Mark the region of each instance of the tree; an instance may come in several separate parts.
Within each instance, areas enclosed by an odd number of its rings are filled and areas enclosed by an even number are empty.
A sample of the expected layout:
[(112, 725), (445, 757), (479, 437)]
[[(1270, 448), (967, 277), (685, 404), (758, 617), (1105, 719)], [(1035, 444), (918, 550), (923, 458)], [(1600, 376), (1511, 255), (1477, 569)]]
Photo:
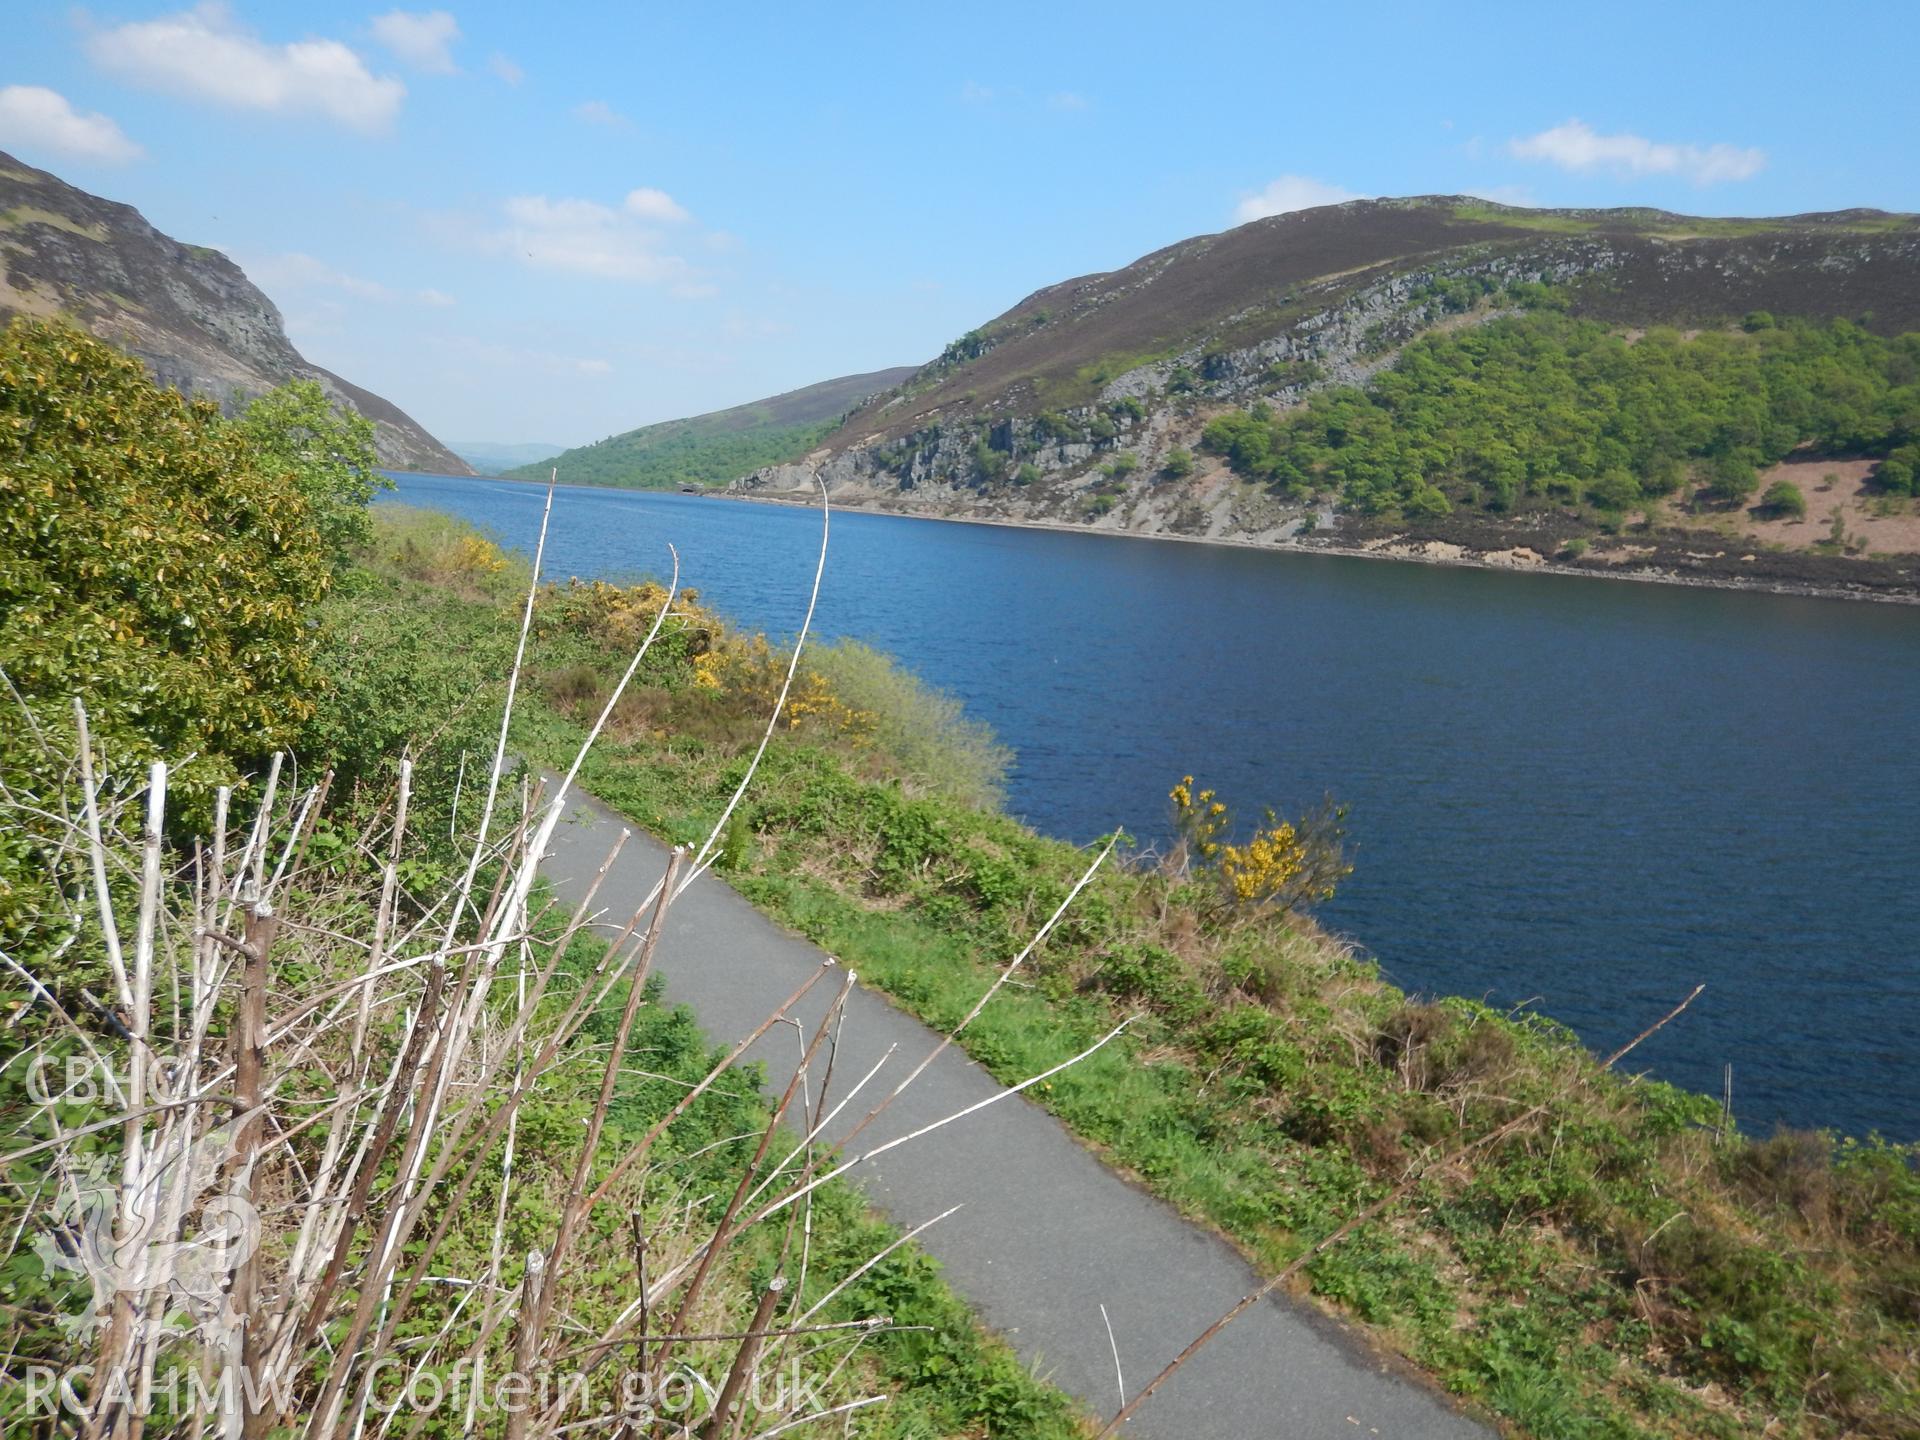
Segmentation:
[(1877, 468), (1874, 477), (1877, 487), (1888, 494), (1909, 496), (1920, 492), (1920, 446), (1905, 446), (1894, 450)]
[(1709, 463), (1706, 491), (1711, 498), (1730, 505), (1745, 501), (1758, 487), (1758, 477), (1752, 463), (1738, 454), (1729, 453), (1716, 456)]
[(1762, 496), (1758, 508), (1761, 513), (1770, 518), (1789, 518), (1798, 520), (1805, 517), (1807, 507), (1804, 495), (1799, 487), (1788, 481), (1780, 480), (1769, 486)]
[(262, 464), (289, 476), (310, 507), (312, 519), (338, 570), (371, 536), (367, 507), (375, 494), (394, 487), (378, 467), (372, 422), (357, 412), (335, 408), (317, 381), (295, 380), (255, 399), (233, 422), (236, 429)]
[(332, 581), (327, 556), (309, 504), (286, 467), (264, 462), (212, 403), (157, 386), (135, 358), (66, 325), (21, 318), (0, 333), (0, 670), (0, 773), (19, 814), (46, 813), (46, 828), (0, 836), (0, 948), (16, 955), (57, 943), (63, 927), (48, 887), (67, 839), (57, 824), (67, 756), (77, 751), (73, 698), (85, 701), (94, 752), (108, 754), (121, 776), (163, 756), (176, 762), (168, 787), (182, 824), (205, 824), (216, 786), (236, 782), (253, 763), (295, 739), (320, 685), (309, 618)]
[(1606, 472), (1587, 488), (1588, 498), (1601, 509), (1614, 512), (1623, 511), (1640, 502), (1643, 497), (1640, 485), (1631, 474), (1621, 469), (1613, 469)]
[(1195, 467), (1192, 453), (1184, 448), (1175, 448), (1169, 452), (1162, 466), (1161, 472), (1166, 478), (1176, 480), (1185, 478), (1191, 475)]

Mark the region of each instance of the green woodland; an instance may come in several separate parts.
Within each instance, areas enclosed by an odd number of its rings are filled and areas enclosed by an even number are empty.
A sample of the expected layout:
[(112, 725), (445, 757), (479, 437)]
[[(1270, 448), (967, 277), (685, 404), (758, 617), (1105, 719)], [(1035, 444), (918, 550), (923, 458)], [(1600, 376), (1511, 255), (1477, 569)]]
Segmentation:
[[(1025, 1079), (1133, 1016), (1127, 1035), (1031, 1093), (1115, 1165), (1271, 1272), (1299, 1262), (1301, 1290), (1523, 1435), (1583, 1440), (1754, 1435), (1908, 1437), (1920, 1428), (1920, 1153), (1816, 1132), (1743, 1137), (1712, 1100), (1606, 1068), (1547, 1017), (1400, 992), (1306, 913), (1343, 877), (1336, 806), (1264, 825), (1239, 847), (1227, 802), (1169, 775), (1186, 842), (1163, 857), (1118, 852), (1013, 984), (969, 1024), (960, 1043), (996, 1076)], [(72, 771), (71, 696), (84, 696), (122, 773), (192, 749), (191, 789), (252, 784), (272, 748), (336, 775), (314, 854), (345, 872), (368, 869), (358, 836), (409, 746), (423, 776), (458, 777), (463, 757), (488, 752), (527, 578), (524, 564), (451, 519), (364, 503), (372, 457), (291, 396), (236, 422), (150, 385), (135, 363), (72, 330), (18, 322), (0, 340), (0, 664), (31, 723), (0, 725), (0, 783), (16, 817), (0, 854), (0, 947), (52, 981), (46, 995), (0, 978), (17, 1033), (32, 1040), (61, 996), (91, 1025), (110, 1026), (97, 957), (49, 922), (89, 881), (61, 850)], [(764, 765), (726, 833), (719, 866), (741, 892), (934, 1026), (953, 1027), (1075, 883), (1090, 856), (1008, 818), (995, 798), (1006, 755), (955, 707), (870, 650), (803, 656), (785, 705), (778, 698), (790, 655), (683, 596), (582, 778), (591, 791), (658, 836), (682, 842), (715, 824), (774, 713)], [(1326, 398), (1296, 420), (1248, 415), (1218, 433), (1253, 474), (1283, 455), (1308, 484), (1363, 485), (1385, 505), (1422, 484), (1462, 502), (1493, 482), (1451, 470), (1498, 441), (1519, 457), (1512, 504), (1553, 497), (1548, 478), (1740, 452), (1752, 460), (1821, 434), (1898, 451), (1913, 390), (1914, 340), (1880, 341), (1848, 325), (1627, 343), (1555, 314), (1416, 345), (1400, 378)], [(1073, 1434), (1067, 1403), (977, 1332), (924, 1256), (903, 1249), (847, 1300), (927, 1326), (872, 1343), (866, 1364), (903, 1399), (862, 1419), (855, 1433), (920, 1437)], [(542, 590), (513, 748), (538, 763), (568, 755), (667, 597), (658, 585), (571, 584)], [(0, 1295), (30, 1356), (58, 1346), (59, 1291), (29, 1253), (0, 1257)], [(636, 1126), (702, 1061), (686, 1019), (650, 1020), (658, 1080), (631, 1097)], [(815, 1214), (821, 1263), (844, 1263), (879, 1231), (844, 1191)], [(404, 888), (420, 895), (453, 858), (450, 811), (422, 817)], [(539, 1176), (547, 1138), (578, 1132), (581, 1096), (559, 1081), (521, 1136)], [(1661, 374), (1690, 396), (1627, 428), (1618, 395)], [(1792, 427), (1753, 425), (1752, 384), (1806, 400)], [(0, 1223), (13, 1235), (36, 1175), (26, 1160), (1, 1176)], [(1503, 422), (1478, 422), (1461, 393), (1498, 378)], [(18, 1121), (26, 1108), (12, 1073), (0, 1075), (0, 1109)], [(756, 1124), (720, 1104), (704, 1124), (730, 1135)], [(1261, 876), (1311, 861), (1312, 884), (1264, 884)], [(1379, 473), (1356, 462), (1378, 443), (1397, 457)], [(1440, 413), (1461, 415), (1472, 440), (1443, 436)]]
[(1702, 501), (1731, 508), (1753, 500), (1761, 471), (1804, 445), (1816, 453), (1878, 456), (1877, 484), (1895, 497), (1914, 494), (1920, 465), (1920, 334), (1882, 337), (1848, 321), (1776, 323), (1769, 314), (1750, 314), (1741, 330), (1685, 336), (1667, 328), (1627, 337), (1603, 325), (1545, 309), (1415, 341), (1365, 387), (1320, 391), (1301, 409), (1279, 413), (1264, 405), (1218, 417), (1207, 426), (1201, 443), (1243, 477), (1296, 497), (1330, 494), (1361, 513), (1437, 517), (1462, 506), (1500, 512), (1576, 505), (1615, 515), (1698, 486)]
[(645, 489), (673, 489), (683, 485), (721, 485), (762, 467), (800, 458), (836, 427), (837, 419), (798, 425), (767, 425), (744, 429), (723, 429), (706, 425), (701, 417), (645, 427), (566, 452), (560, 457), (504, 472), (507, 477), (545, 481), (556, 466), (566, 483)]

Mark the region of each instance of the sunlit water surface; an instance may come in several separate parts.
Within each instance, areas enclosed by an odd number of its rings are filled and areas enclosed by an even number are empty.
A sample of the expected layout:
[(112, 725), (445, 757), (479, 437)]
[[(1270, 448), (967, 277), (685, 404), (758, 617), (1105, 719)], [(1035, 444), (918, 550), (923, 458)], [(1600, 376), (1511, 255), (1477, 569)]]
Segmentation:
[[(1635, 1053), (1658, 1076), (1717, 1095), (1731, 1062), (1736, 1112), (1749, 1129), (1812, 1124), (1909, 1140), (1920, 1129), (1920, 608), (1447, 568), (837, 513), (817, 629), (875, 644), (957, 697), (1017, 751), (1009, 807), (1041, 830), (1083, 842), (1118, 825), (1151, 841), (1166, 831), (1168, 785), (1190, 771), (1247, 811), (1300, 809), (1328, 790), (1347, 805), (1358, 870), (1322, 917), (1377, 955), (1390, 977), (1413, 990), (1535, 1004), (1603, 1050), (1623, 1042), (1703, 981), (1693, 1010)], [(744, 626), (790, 636), (803, 612), (819, 544), (817, 513), (698, 497), (563, 487), (555, 500), (548, 573), (618, 578), (665, 572), (670, 540), (683, 556), (683, 581)], [(406, 475), (395, 498), (460, 514), (531, 553), (544, 491), (512, 482)]]

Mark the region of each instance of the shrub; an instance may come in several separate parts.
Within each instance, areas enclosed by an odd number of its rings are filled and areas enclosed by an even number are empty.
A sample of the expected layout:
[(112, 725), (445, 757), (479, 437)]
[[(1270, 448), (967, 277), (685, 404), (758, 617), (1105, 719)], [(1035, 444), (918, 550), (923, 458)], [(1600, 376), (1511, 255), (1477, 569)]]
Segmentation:
[[(224, 422), (211, 402), (189, 400), (154, 383), (137, 360), (63, 325), (21, 319), (0, 335), (0, 665), (43, 724), (64, 725), (69, 696), (84, 692), (95, 735), (131, 764), (163, 754), (194, 757), (174, 777), (174, 796), (189, 810), (249, 764), (287, 742), (312, 709), (316, 674), (306, 612), (330, 589), (329, 556), (309, 503), (289, 471), (260, 457), (242, 429)], [(10, 783), (35, 766), (34, 752), (0, 743)]]
[(1920, 444), (1898, 447), (1876, 468), (1874, 479), (1878, 488), (1888, 494), (1906, 496), (1920, 493)]
[(1762, 495), (1757, 509), (1763, 514), (1771, 518), (1803, 519), (1807, 509), (1805, 498), (1799, 487), (1782, 479), (1770, 485)]
[(890, 757), (909, 790), (938, 792), (980, 809), (999, 803), (1012, 753), (997, 742), (988, 726), (966, 717), (958, 701), (926, 685), (889, 656), (856, 641), (842, 640), (808, 649), (804, 659), (845, 706), (868, 716), (873, 745)]
[(1183, 862), (1210, 878), (1226, 910), (1250, 913), (1269, 909), (1288, 910), (1331, 899), (1338, 882), (1353, 871), (1343, 852), (1344, 812), (1327, 801), (1296, 823), (1280, 820), (1271, 809), (1243, 843), (1232, 843), (1232, 812), (1210, 789), (1195, 790), (1193, 776), (1186, 776), (1169, 791)]
[(421, 582), (469, 598), (486, 598), (505, 601), (524, 594), (530, 575), (530, 567), (521, 557), (505, 552), (495, 540), (464, 521), (444, 513), (388, 502), (369, 517), (368, 538), (360, 554), (365, 565), (379, 573)]
[(1194, 458), (1191, 452), (1184, 448), (1175, 448), (1169, 452), (1161, 468), (1161, 474), (1166, 478), (1176, 480), (1185, 478), (1191, 475), (1195, 467)]

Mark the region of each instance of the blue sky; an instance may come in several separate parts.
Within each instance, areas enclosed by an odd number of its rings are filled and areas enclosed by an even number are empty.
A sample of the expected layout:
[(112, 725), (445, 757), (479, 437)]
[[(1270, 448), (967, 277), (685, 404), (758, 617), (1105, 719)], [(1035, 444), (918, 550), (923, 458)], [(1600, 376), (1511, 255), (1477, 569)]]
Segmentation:
[(635, 425), (721, 407), (844, 373), (919, 361), (1034, 290), (1269, 211), (1359, 195), (1468, 192), (1530, 205), (1648, 204), (1705, 214), (1769, 214), (1860, 206), (1920, 211), (1920, 90), (1909, 78), (1916, 15), (1910, 4), (1798, 5), (1165, 4), (779, 5), (462, 3), (418, 11), (335, 3), (21, 5), (15, 0), (0, 57), (0, 148), (140, 210), (164, 232), (228, 251), (275, 300), (307, 356), (396, 401), (444, 439), (586, 441)]

